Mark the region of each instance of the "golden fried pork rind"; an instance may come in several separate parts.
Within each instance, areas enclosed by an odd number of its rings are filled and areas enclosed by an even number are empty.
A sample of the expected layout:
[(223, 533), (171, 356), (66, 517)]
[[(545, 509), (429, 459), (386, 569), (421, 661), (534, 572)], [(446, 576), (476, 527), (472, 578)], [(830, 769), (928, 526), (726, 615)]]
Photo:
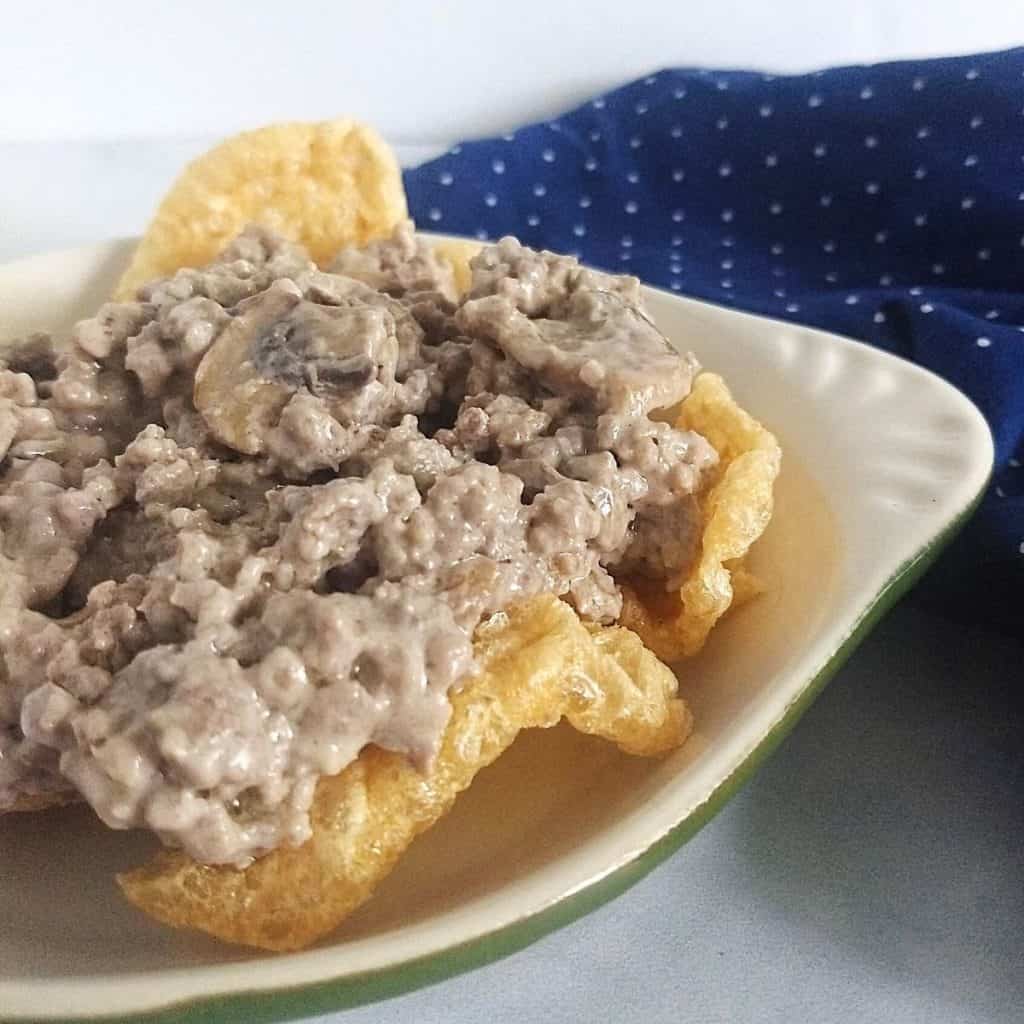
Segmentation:
[(468, 262), (478, 253), (483, 245), (479, 242), (466, 239), (452, 238), (431, 240), (432, 247), (436, 253), (449, 263), (452, 268), (458, 293), (462, 295), (469, 291), (472, 273)]
[(306, 246), (315, 261), (329, 260), (345, 245), (361, 245), (374, 238), (386, 236), (407, 214), (405, 195), (395, 155), (375, 131), (349, 119), (315, 123), (282, 123), (235, 135), (191, 162), (166, 194), (115, 291), (116, 300), (130, 300), (141, 285), (185, 267), (201, 266), (213, 260), (250, 222), (256, 222)]
[(168, 925), (199, 929), (226, 941), (272, 950), (295, 950), (326, 934), (368, 898), (413, 839), (443, 816), (480, 770), (495, 760), (524, 728), (553, 726), (564, 716), (580, 731), (606, 737), (631, 754), (658, 755), (680, 745), (691, 728), (691, 714), (676, 696), (677, 678), (622, 627), (586, 627), (567, 604), (549, 596), (516, 606), (478, 629), (474, 649), (481, 671), (452, 697), (453, 712), (433, 768), (423, 775), (402, 756), (370, 747), (339, 775), (320, 779), (312, 811), (313, 837), (301, 847), (276, 849), (244, 870), (200, 865), (179, 851), (162, 851), (150, 864), (119, 876), (119, 884), (132, 902)]
[(742, 565), (746, 554), (768, 525), (773, 509), (773, 486), (781, 465), (781, 450), (774, 436), (737, 405), (721, 377), (704, 372), (697, 377), (691, 393), (682, 404), (677, 426), (702, 434), (716, 449), (720, 456), (719, 476), (700, 503), (704, 520), (699, 559), (678, 592), (666, 593), (658, 582), (634, 582), (623, 587), (624, 605), (620, 622), (636, 632), (660, 658), (670, 661), (695, 654), (703, 645), (712, 627), (731, 605), (758, 592), (760, 584)]

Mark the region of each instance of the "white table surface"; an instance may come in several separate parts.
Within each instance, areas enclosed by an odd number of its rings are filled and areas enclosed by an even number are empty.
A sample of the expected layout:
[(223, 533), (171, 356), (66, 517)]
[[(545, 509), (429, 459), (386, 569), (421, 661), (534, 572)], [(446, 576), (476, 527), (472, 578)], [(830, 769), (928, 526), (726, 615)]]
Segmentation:
[[(641, 1021), (645, 1024), (760, 1024), (764, 1022), (972, 1024), (1024, 1021), (1024, 698), (1020, 641), (957, 626), (906, 604), (892, 612), (835, 679), (773, 759), (725, 810), (683, 849), (620, 899), (507, 960), (386, 1003), (319, 1018), (337, 1024)], [(319, 117), (350, 111), (382, 126), (407, 164), (431, 155), (459, 135), (489, 132), (557, 110), (595, 90), (666, 64), (752, 65), (790, 71), (827, 64), (1008, 46), (1024, 40), (1023, 9), (1005, 0), (974, 0), (968, 18), (957, 0), (835, 0), (826, 7), (790, 0), (755, 7), (735, 0), (709, 5), (633, 0), (622, 28), (596, 2), (521, 0), (496, 22), (479, 3), (456, 0), (429, 5), (336, 3), (313, 14), (294, 5), (184, 0), (154, 19), (126, 0), (97, 5), (59, 1), (22, 8), (0, 33), (0, 260), (138, 232), (181, 164), (228, 130), (284, 117)]]

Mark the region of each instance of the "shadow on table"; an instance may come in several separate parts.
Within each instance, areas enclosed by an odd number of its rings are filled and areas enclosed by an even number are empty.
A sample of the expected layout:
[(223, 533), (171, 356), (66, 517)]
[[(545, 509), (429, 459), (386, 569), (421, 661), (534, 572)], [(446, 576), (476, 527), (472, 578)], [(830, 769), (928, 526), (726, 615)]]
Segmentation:
[(966, 999), (976, 1010), (1014, 1016), (1024, 1012), (1024, 933), (1024, 644), (951, 623), (943, 637), (934, 636), (936, 619), (904, 605), (879, 627), (879, 636), (857, 654), (857, 670), (840, 674), (784, 747), (752, 784), (743, 805), (747, 813), (737, 824), (737, 850), (748, 865), (750, 892), (801, 925), (821, 929), (823, 944), (855, 946), (860, 958), (950, 1002)]

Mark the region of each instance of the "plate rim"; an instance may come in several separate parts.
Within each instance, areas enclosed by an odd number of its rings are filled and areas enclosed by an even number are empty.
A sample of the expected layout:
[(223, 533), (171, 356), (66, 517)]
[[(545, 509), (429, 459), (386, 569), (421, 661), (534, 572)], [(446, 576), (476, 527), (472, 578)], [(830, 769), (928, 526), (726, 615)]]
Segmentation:
[[(279, 981), (274, 987), (172, 997), (163, 1006), (98, 1015), (20, 1015), (8, 1019), (24, 1024), (116, 1024), (130, 1020), (156, 1024), (176, 1024), (186, 1019), (210, 1024), (242, 1020), (255, 1024), (274, 1024), (320, 1013), (336, 1012), (398, 996), (497, 961), (566, 926), (625, 892), (697, 834), (730, 800), (782, 742), (823, 689), (886, 612), (910, 589), (972, 516), (990, 483), (994, 456), (991, 431), (978, 408), (949, 382), (926, 368), (859, 341), (810, 326), (742, 311), (645, 284), (644, 289), (683, 306), (708, 306), (743, 320), (812, 332), (839, 344), (862, 349), (886, 364), (890, 360), (939, 380), (986, 428), (985, 474), (957, 510), (950, 509), (948, 520), (887, 576), (873, 596), (866, 597), (844, 636), (777, 719), (734, 769), (714, 786), (697, 806), (650, 843), (599, 875), (536, 910), (477, 935), (427, 953), (359, 972), (290, 985)], [(132, 240), (123, 237), (31, 255), (0, 264), (4, 271), (27, 263), (103, 250)], [(96, 984), (111, 983), (116, 975), (96, 978)], [(420, 232), (434, 239), (459, 237)]]

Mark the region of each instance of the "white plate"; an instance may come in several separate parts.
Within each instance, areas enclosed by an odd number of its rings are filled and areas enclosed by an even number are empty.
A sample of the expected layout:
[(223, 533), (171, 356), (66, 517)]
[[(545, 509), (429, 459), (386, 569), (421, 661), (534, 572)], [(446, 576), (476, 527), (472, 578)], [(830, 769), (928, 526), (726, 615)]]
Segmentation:
[[(160, 1020), (277, 1020), (359, 1004), (433, 981), (515, 950), (622, 891), (677, 848), (711, 816), (779, 740), (880, 613), (907, 587), (969, 513), (984, 487), (992, 465), (991, 434), (977, 409), (956, 390), (932, 374), (878, 351), (825, 333), (746, 315), (649, 289), (646, 299), (664, 333), (727, 379), (741, 403), (777, 433), (785, 451), (775, 519), (754, 553), (753, 566), (768, 582), (770, 592), (721, 623), (704, 652), (681, 670), (682, 690), (696, 712), (696, 734), (680, 752), (661, 762), (633, 760), (564, 728), (527, 736), (481, 777), (446, 820), (417, 842), (375, 898), (329, 940), (303, 954), (256, 956), (159, 927), (122, 901), (112, 881), (115, 871), (138, 862), (150, 847), (146, 837), (107, 831), (80, 809), (2, 818), (0, 832), (0, 1015), (13, 1020), (157, 1015)], [(0, 268), (0, 341), (39, 329), (63, 330), (102, 302), (126, 257), (130, 242), (117, 242), (26, 259)]]

